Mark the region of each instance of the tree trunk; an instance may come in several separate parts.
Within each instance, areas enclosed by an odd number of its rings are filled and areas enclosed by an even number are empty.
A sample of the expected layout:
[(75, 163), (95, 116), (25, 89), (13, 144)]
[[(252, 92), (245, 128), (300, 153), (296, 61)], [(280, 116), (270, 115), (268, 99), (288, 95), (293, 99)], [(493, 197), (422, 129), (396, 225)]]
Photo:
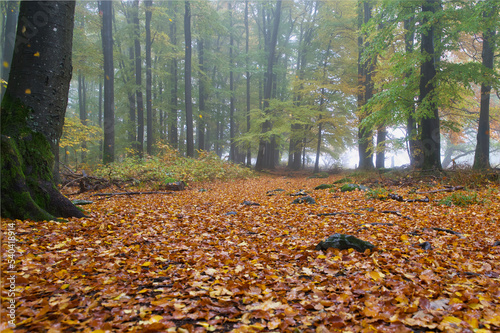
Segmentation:
[(19, 16), (22, 23), (18, 26), (15, 49), (7, 88), (2, 102), (1, 123), (1, 217), (19, 219), (48, 220), (57, 217), (84, 217), (83, 213), (58, 191), (55, 185), (52, 171), (54, 160), (53, 149), (58, 146), (64, 122), (70, 80), (72, 73), (71, 60), (75, 2), (27, 2), (21, 2)]
[[(248, 9), (248, 0), (245, 3), (245, 16), (244, 20), (245, 28), (245, 40), (246, 62), (246, 113), (247, 133), (249, 133), (251, 128), (251, 123), (250, 108), (251, 110), (250, 101), (250, 96), (251, 98), (250, 89), (250, 74), (249, 69), (250, 65), (249, 50), (249, 32)], [(248, 143), (246, 158), (246, 165), (251, 167), (251, 145), (252, 144)]]
[(139, 13), (139, 0), (134, 0), (133, 22), (134, 26), (134, 33), (135, 37), (134, 41), (135, 53), (135, 73), (136, 91), (137, 113), (137, 144), (136, 149), (139, 156), (143, 157), (144, 129), (144, 107), (142, 89), (142, 62), (141, 53), (140, 36)]
[(114, 161), (114, 146), (115, 142), (114, 127), (114, 76), (113, 53), (112, 20), (112, 1), (100, 1), (100, 10), (102, 13), (102, 25), (101, 34), (103, 47), (104, 67), (104, 110), (103, 114), (104, 122), (103, 163), (106, 164)]
[[(481, 90), (480, 111), (476, 147), (473, 168), (476, 169), (485, 169), (490, 168), (489, 154), (490, 146), (490, 126), (489, 122), (490, 114), (490, 105), (491, 83), (481, 83)], [(483, 33), (482, 65), (491, 71), (493, 68), (494, 54), (494, 40), (496, 33), (495, 29), (489, 28)], [(486, 21), (490, 20), (493, 12), (493, 9), (490, 13), (483, 12), (483, 16)], [(495, 5), (493, 8), (497, 8)]]
[(5, 86), (3, 81), (8, 82), (9, 75), (15, 43), (16, 33), (16, 28), (18, 16), (19, 1), (6, 1), (4, 4), (6, 15), (5, 26), (2, 32), (2, 42), (3, 44), (2, 59), (0, 87), (1, 94), (0, 97), (0, 102), (3, 97), (5, 92)]
[[(440, 124), (438, 111), (438, 107), (436, 101), (435, 85), (433, 81), (436, 75), (435, 60), (436, 57), (434, 47), (434, 24), (430, 24), (427, 30), (421, 33), (421, 53), (425, 59), (421, 66), (419, 106), (425, 110), (425, 114), (422, 120), (421, 142), (423, 151), (423, 169), (436, 169), (441, 170), (442, 168), (440, 157)], [(422, 11), (431, 15), (435, 13), (439, 0), (427, 0), (422, 6)], [(424, 17), (423, 25), (428, 25), (428, 18)]]
[(152, 42), (151, 37), (151, 25), (152, 13), (151, 8), (152, 4), (152, 0), (145, 0), (146, 14), (145, 26), (146, 36), (146, 102), (147, 124), (147, 142), (146, 147), (148, 155), (152, 155), (152, 148), (154, 140), (152, 103), (152, 80), (151, 65), (152, 61), (151, 52), (151, 46)]
[(194, 157), (193, 119), (192, 112), (192, 91), (191, 80), (192, 74), (191, 63), (192, 59), (191, 32), (191, 13), (190, 2), (186, 0), (185, 5), (184, 25), (185, 39), (185, 101), (186, 123), (186, 155), (189, 157)]
[[(136, 121), (136, 106), (135, 89), (133, 89), (131, 84), (129, 84), (127, 89), (127, 93), (129, 105), (129, 111), (128, 138), (131, 145), (134, 150), (137, 145), (137, 139), (136, 134), (137, 130)], [(135, 60), (134, 47), (129, 47), (130, 74), (134, 73), (134, 66)], [(134, 75), (130, 75), (128, 81), (132, 81)]]
[(206, 89), (205, 87), (206, 83), (204, 63), (204, 40), (200, 39), (198, 42), (199, 64), (199, 69), (200, 73), (199, 78), (199, 108), (198, 127), (197, 125), (198, 133), (197, 138), (199, 150), (205, 150), (205, 115), (205, 111)]
[[(277, 38), (280, 20), (281, 6), (282, 1), (276, 1), (276, 6), (274, 14), (274, 21), (272, 35), (265, 39), (269, 39), (267, 66), (264, 87), (264, 99), (263, 106), (264, 112), (268, 113), (269, 104), (271, 97), (273, 82), (273, 66), (275, 59), (275, 55), (277, 42)], [(265, 168), (274, 169), (275, 164), (275, 160), (274, 156), (275, 152), (275, 140), (272, 136), (270, 139), (261, 138), (259, 144), (259, 148), (256, 165), (256, 170), (261, 170)], [(267, 119), (262, 126), (262, 134), (264, 134), (271, 130), (272, 126), (271, 122)]]
[(235, 134), (235, 125), (236, 127), (234, 116), (234, 84), (233, 61), (233, 48), (234, 44), (233, 31), (233, 22), (232, 15), (231, 2), (228, 2), (228, 10), (230, 17), (229, 40), (230, 38), (229, 47), (229, 73), (230, 107), (229, 117), (230, 119), (230, 145), (229, 160), (235, 163), (236, 159), (236, 155)]
[(376, 163), (375, 165), (377, 169), (381, 169), (385, 168), (385, 149), (386, 151), (385, 143), (387, 135), (387, 130), (385, 125), (380, 125), (377, 131), (377, 146), (376, 159)]
[[(178, 135), (177, 120), (178, 114), (177, 107), (178, 100), (177, 65), (177, 59), (174, 55), (170, 63), (171, 83), (170, 95), (171, 100), (170, 104), (169, 123), (169, 129), (168, 133), (169, 139), (168, 141), (173, 148), (178, 148)], [(177, 33), (176, 29), (177, 6), (175, 2), (170, 2), (170, 6), (172, 6), (172, 15), (173, 19), (170, 25), (170, 34), (169, 36), (172, 44), (175, 48), (177, 44)]]
[[(371, 79), (371, 72), (373, 71), (373, 67), (371, 59), (368, 59), (362, 64), (362, 53), (369, 46), (361, 34), (358, 38), (358, 47), (359, 51), (358, 58), (358, 105), (359, 119), (360, 123), (367, 117), (367, 114), (361, 110), (373, 94), (373, 83)], [(359, 164), (358, 168), (364, 170), (369, 170), (374, 168), (372, 155), (373, 141), (373, 134), (371, 129), (360, 124), (358, 129), (358, 142)], [(366, 0), (358, 2), (358, 28), (361, 29), (362, 23), (367, 23), (371, 17), (371, 6)]]
[[(85, 126), (87, 124), (86, 101), (86, 91), (85, 78), (80, 69), (78, 76), (78, 86), (79, 108), (79, 114), (81, 123)], [(82, 142), (81, 143), (81, 162), (83, 163), (85, 162), (86, 154), (86, 142), (84, 141)]]
[[(419, 133), (419, 129), (417, 126), (414, 97), (412, 95), (407, 102), (408, 106), (408, 116), (406, 129), (407, 133), (408, 153), (410, 161), (410, 165), (415, 168), (421, 168), (423, 160), (423, 152), (420, 146)], [(404, 20), (405, 40), (405, 53), (409, 54), (413, 52), (413, 47), (415, 35), (415, 25), (414, 18)], [(405, 74), (406, 80), (412, 76), (411, 70)]]

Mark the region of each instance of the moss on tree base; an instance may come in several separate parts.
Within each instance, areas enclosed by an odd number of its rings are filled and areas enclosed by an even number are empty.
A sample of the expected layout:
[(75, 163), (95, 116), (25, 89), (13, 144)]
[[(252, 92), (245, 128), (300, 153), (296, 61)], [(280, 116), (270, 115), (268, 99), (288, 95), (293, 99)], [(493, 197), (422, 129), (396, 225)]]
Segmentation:
[(1, 153), (0, 161), (1, 167), (1, 216), (14, 219), (50, 220), (59, 217), (84, 217), (85, 215), (64, 196), (59, 192), (55, 185), (52, 174), (53, 156), (49, 142), (43, 134), (35, 132), (29, 128), (24, 120), (29, 117), (29, 111), (19, 103), (13, 103), (7, 94), (2, 103), (2, 120)]

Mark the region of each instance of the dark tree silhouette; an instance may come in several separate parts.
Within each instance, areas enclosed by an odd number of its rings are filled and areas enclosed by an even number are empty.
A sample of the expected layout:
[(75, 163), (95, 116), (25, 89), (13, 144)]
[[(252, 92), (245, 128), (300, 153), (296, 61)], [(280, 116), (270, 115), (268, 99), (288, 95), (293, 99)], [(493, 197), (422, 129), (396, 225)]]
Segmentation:
[(15, 49), (7, 88), (2, 102), (1, 127), (1, 216), (9, 218), (43, 220), (48, 220), (57, 217), (81, 217), (85, 215), (59, 192), (55, 185), (53, 174), (54, 156), (53, 151), (57, 149), (64, 122), (69, 85), (72, 74), (71, 60), (75, 1), (39, 2), (23, 1), (20, 6)]

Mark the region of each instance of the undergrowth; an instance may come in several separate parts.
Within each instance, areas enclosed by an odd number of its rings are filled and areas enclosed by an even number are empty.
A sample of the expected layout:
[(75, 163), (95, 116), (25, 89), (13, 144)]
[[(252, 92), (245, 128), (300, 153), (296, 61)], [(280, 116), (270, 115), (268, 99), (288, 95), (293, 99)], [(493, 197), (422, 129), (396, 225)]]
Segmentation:
[(111, 163), (106, 165), (99, 165), (92, 173), (98, 177), (128, 181), (132, 180), (137, 183), (148, 183), (152, 182), (162, 184), (176, 181), (193, 182), (198, 182), (216, 180), (225, 180), (239, 178), (247, 178), (255, 176), (253, 171), (249, 168), (222, 160), (213, 152), (199, 151), (197, 158), (189, 158), (180, 156), (177, 151), (166, 145), (159, 147), (163, 150), (158, 156), (149, 156), (144, 158), (134, 157), (127, 157), (123, 161)]
[(479, 198), (477, 192), (468, 192), (464, 193), (456, 192), (448, 196), (447, 196), (439, 201), (439, 204), (450, 206), (455, 205), (453, 206), (465, 207), (471, 205), (480, 204), (484, 204), (488, 202), (485, 198)]

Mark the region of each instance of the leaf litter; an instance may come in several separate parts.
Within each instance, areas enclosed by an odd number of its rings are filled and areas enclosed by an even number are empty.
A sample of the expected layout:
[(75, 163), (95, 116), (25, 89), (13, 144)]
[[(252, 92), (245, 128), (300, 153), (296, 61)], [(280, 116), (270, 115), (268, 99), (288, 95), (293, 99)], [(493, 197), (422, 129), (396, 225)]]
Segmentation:
[[(456, 332), (494, 332), (500, 330), (500, 291), (499, 240), (500, 198), (498, 186), (477, 190), (478, 195), (487, 198), (483, 203), (465, 207), (449, 206), (436, 203), (447, 193), (435, 192), (429, 203), (368, 199), (363, 191), (340, 192), (340, 188), (314, 190), (326, 179), (287, 178), (271, 176), (252, 179), (207, 183), (176, 193), (104, 197), (85, 207), (89, 217), (62, 222), (2, 221), (2, 233), (7, 231), (6, 223), (15, 223), (17, 236), (16, 279), (16, 332), (335, 332)], [(318, 244), (336, 233), (355, 236), (376, 246), (362, 253), (354, 250), (315, 250)], [(313, 198), (317, 204), (293, 203), (289, 196), (299, 192)], [(8, 333), (6, 312), (2, 312), (2, 329)], [(87, 193), (71, 198), (89, 200), (91, 194)], [(4, 263), (7, 246), (3, 241), (2, 250)], [(2, 306), (8, 306), (9, 298), (2, 297)], [(404, 188), (393, 188), (400, 193)]]

